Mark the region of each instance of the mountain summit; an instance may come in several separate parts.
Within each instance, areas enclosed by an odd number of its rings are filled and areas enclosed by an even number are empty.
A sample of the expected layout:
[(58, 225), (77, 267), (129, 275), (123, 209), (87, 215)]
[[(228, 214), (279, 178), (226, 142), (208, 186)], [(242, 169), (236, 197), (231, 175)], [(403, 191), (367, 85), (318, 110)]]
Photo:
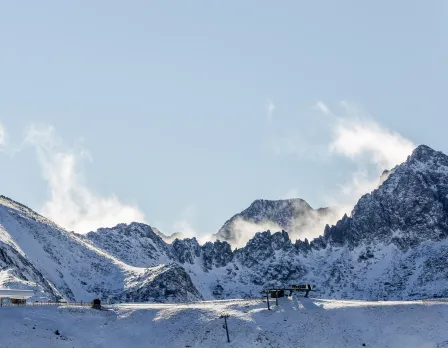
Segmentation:
[(322, 231), (326, 223), (336, 220), (335, 216), (339, 211), (335, 208), (326, 208), (314, 209), (303, 199), (295, 198), (297, 199), (271, 200), (256, 200), (246, 209), (230, 218), (219, 230), (214, 236), (219, 239), (222, 239), (234, 244), (243, 245), (259, 231), (266, 230), (270, 230), (277, 231), (284, 230), (288, 231), (292, 238), (301, 236), (306, 232), (313, 230), (317, 230)]
[(271, 231), (256, 232), (241, 248), (233, 250), (226, 241), (209, 242), (201, 246), (196, 239), (176, 239), (169, 245), (148, 225), (137, 223), (119, 225), (113, 228), (105, 228), (82, 236), (66, 231), (28, 208), (5, 197), (0, 197), (0, 285), (35, 289), (38, 297), (78, 300), (90, 300), (94, 297), (119, 301), (187, 301), (200, 298), (211, 299), (246, 297), (259, 297), (260, 291), (268, 287), (286, 286), (297, 283), (312, 283), (324, 297), (361, 299), (416, 299), (448, 296), (448, 156), (423, 145), (415, 149), (408, 159), (383, 176), (383, 182), (376, 190), (361, 197), (349, 217), (345, 216), (334, 225), (325, 227), (321, 236), (312, 240), (294, 240), (287, 231), (298, 216), (303, 221), (310, 215), (319, 217), (319, 210), (313, 210), (304, 200), (256, 201), (247, 209), (226, 222), (220, 232), (223, 236), (234, 238), (232, 224), (239, 221), (252, 224), (258, 229), (268, 221), (277, 225)]

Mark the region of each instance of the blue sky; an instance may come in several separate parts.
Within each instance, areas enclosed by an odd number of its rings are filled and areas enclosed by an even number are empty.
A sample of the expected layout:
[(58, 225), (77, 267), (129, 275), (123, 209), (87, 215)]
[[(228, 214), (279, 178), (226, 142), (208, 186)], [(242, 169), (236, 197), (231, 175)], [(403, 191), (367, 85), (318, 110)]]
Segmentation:
[(397, 164), (414, 145), (422, 142), (447, 153), (445, 97), (448, 86), (448, 5), (443, 1), (374, 1), (283, 1), (191, 1), (94, 1), (61, 2), (43, 1), (5, 2), (0, 5), (0, 125), (2, 193), (46, 214), (65, 227), (82, 232), (97, 227), (135, 219), (145, 221), (167, 233), (178, 231), (201, 234), (215, 232), (230, 217), (258, 198), (275, 199), (295, 196), (303, 198), (315, 207), (331, 204), (350, 205), (362, 191), (370, 188), (384, 167)]

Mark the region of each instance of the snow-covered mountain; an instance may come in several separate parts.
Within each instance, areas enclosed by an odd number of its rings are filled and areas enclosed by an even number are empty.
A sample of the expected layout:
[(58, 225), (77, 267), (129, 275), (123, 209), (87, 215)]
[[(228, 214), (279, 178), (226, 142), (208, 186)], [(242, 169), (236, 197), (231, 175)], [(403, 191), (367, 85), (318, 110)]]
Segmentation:
[[(260, 285), (281, 285), (302, 280), (316, 284), (323, 295), (342, 298), (414, 298), (448, 296), (448, 273), (447, 269), (448, 251), (448, 157), (425, 146), (419, 146), (405, 162), (393, 169), (380, 187), (371, 193), (363, 196), (356, 205), (350, 217), (345, 216), (334, 226), (327, 226), (322, 236), (310, 242), (306, 240), (292, 243), (286, 231), (272, 234), (268, 232), (258, 233), (246, 246), (235, 253), (232, 265), (227, 266), (230, 276), (224, 275), (225, 280), (220, 282), (229, 284), (228, 289), (249, 290), (251, 294), (257, 291)], [(250, 286), (241, 287), (248, 279)]]
[[(127, 264), (91, 243), (88, 239), (67, 231), (28, 208), (1, 195), (0, 200), (0, 286), (16, 286), (37, 289), (49, 298), (63, 297), (69, 300), (91, 300), (95, 297), (121, 299), (126, 299), (138, 292), (140, 299), (153, 300), (184, 300), (199, 299), (200, 295), (194, 287), (175, 290), (179, 279), (183, 278), (185, 284), (192, 283), (184, 269), (180, 269), (177, 265), (165, 263), (154, 267), (138, 267)], [(179, 277), (173, 277), (174, 272)], [(151, 297), (156, 293), (158, 297)], [(127, 247), (121, 242), (122, 247)]]
[(228, 241), (229, 243), (242, 246), (260, 230), (271, 230), (275, 231), (284, 230), (288, 231), (291, 237), (295, 238), (299, 238), (305, 233), (319, 235), (323, 230), (326, 224), (337, 221), (341, 216), (337, 216), (339, 212), (339, 209), (332, 207), (313, 209), (305, 200), (297, 198), (298, 199), (268, 200), (256, 200), (246, 209), (230, 218), (219, 230), (214, 236), (219, 239)]
[[(270, 219), (280, 227), (278, 232), (259, 232), (242, 247), (233, 251), (227, 241), (217, 241), (199, 245), (196, 239), (177, 239), (168, 244), (149, 226), (141, 223), (121, 224), (113, 228), (103, 228), (84, 236), (68, 232), (25, 207), (4, 197), (0, 198), (0, 285), (17, 284), (24, 287), (34, 287), (48, 297), (62, 296), (69, 299), (91, 299), (96, 296), (111, 297), (116, 301), (145, 300), (168, 301), (259, 296), (261, 289), (271, 286), (282, 286), (300, 282), (310, 282), (318, 288), (321, 296), (341, 298), (375, 299), (380, 298), (397, 299), (448, 296), (448, 157), (425, 146), (419, 146), (405, 162), (384, 175), (379, 188), (361, 198), (354, 208), (350, 217), (345, 216), (333, 226), (326, 226), (321, 236), (313, 240), (293, 240), (286, 230), (297, 217), (315, 211), (303, 200), (273, 201), (257, 201), (239, 216), (256, 224)], [(231, 231), (223, 227), (219, 233)], [(230, 226), (232, 218), (223, 226)]]

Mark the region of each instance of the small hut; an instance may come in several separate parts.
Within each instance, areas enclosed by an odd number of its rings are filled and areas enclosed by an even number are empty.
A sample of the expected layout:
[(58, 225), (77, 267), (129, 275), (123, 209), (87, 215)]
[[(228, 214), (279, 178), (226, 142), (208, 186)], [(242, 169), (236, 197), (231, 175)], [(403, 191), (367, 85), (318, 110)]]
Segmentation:
[(0, 289), (0, 306), (4, 305), (3, 304), (3, 300), (5, 299), (9, 299), (10, 303), (13, 304), (20, 305), (24, 305), (26, 304), (26, 300), (31, 297), (34, 296), (34, 291), (30, 290), (5, 289)]
[(97, 309), (101, 309), (101, 300), (99, 299), (94, 299), (92, 302), (92, 308)]

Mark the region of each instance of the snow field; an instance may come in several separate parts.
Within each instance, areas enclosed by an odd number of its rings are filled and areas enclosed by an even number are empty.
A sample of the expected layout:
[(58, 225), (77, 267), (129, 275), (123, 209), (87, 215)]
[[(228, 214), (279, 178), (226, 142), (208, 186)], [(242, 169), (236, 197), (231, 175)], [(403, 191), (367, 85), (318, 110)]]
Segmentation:
[[(37, 347), (71, 347), (82, 348), (105, 347), (109, 348), (156, 347), (326, 347), (379, 347), (430, 347), (439, 348), (448, 347), (448, 303), (443, 301), (393, 301), (381, 302), (324, 300), (294, 297), (279, 299), (279, 307), (275, 306), (275, 300), (271, 300), (271, 311), (267, 311), (266, 304), (260, 300), (233, 300), (211, 301), (183, 304), (126, 304), (111, 306), (108, 310), (100, 311), (86, 308), (52, 307), (32, 307), (0, 308), (0, 348)], [(225, 313), (231, 315), (228, 320), (231, 343), (227, 343), (223, 319), (218, 318)], [(61, 335), (54, 334), (57, 329)]]

